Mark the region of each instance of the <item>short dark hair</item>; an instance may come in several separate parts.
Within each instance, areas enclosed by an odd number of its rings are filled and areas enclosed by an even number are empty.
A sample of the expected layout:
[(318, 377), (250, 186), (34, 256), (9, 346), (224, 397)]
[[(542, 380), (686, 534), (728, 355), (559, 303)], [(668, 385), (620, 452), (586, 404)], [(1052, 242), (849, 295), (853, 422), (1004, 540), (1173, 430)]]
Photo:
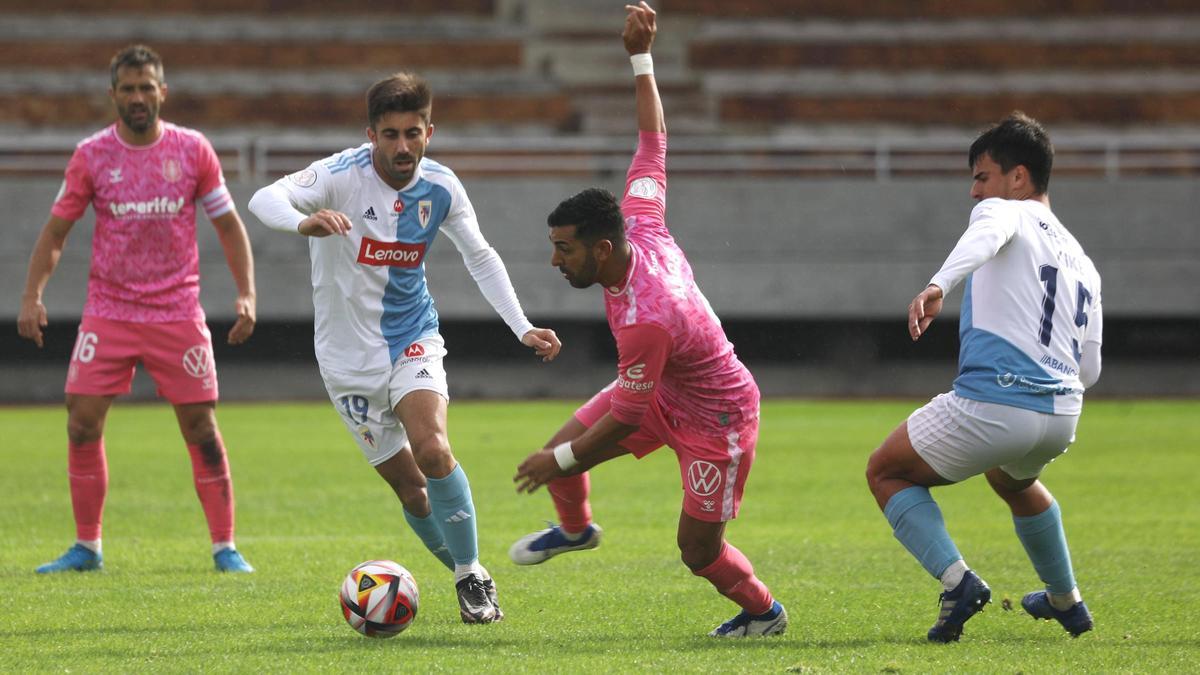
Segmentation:
[(135, 44), (126, 47), (117, 52), (110, 62), (110, 75), (112, 85), (114, 89), (118, 81), (118, 72), (120, 68), (125, 67), (141, 69), (148, 66), (152, 68), (159, 83), (163, 83), (163, 66), (161, 58), (155, 51), (146, 45)]
[(604, 238), (618, 244), (624, 241), (624, 220), (619, 204), (613, 194), (607, 190), (596, 188), (588, 188), (562, 201), (547, 217), (549, 227), (558, 227), (572, 225), (576, 226), (575, 237), (590, 246)]
[(432, 91), (427, 81), (418, 75), (406, 72), (399, 72), (381, 80), (372, 85), (367, 93), (367, 104), (369, 124), (373, 129), (380, 118), (391, 112), (418, 112), (427, 125), (431, 117), (432, 100)]
[(1039, 195), (1047, 193), (1053, 161), (1054, 151), (1047, 132), (1039, 122), (1020, 111), (1015, 111), (1007, 117), (980, 135), (972, 144), (969, 151), (968, 166), (973, 169), (979, 157), (986, 153), (1007, 173), (1018, 165), (1024, 165), (1029, 172), (1032, 184)]

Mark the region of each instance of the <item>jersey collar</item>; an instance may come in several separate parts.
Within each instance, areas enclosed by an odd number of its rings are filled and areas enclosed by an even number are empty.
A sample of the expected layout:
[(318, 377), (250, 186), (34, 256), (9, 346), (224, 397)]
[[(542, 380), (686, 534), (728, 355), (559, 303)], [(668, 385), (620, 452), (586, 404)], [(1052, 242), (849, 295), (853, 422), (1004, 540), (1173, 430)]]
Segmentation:
[(635, 275), (641, 253), (637, 247), (633, 242), (626, 240), (629, 246), (631, 251), (628, 268), (624, 279), (619, 286), (605, 286), (605, 293), (610, 296), (615, 297), (624, 294), (628, 289)]

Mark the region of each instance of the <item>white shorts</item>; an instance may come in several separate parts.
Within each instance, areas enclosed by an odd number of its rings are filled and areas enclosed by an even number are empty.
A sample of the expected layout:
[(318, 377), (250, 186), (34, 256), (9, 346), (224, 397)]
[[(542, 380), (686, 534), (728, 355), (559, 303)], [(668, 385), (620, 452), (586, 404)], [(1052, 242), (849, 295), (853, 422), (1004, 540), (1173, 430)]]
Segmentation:
[(907, 423), (909, 437), (915, 451), (942, 477), (957, 482), (998, 467), (1011, 477), (1020, 480), (1037, 477), (1046, 465), (1063, 453), (1074, 439), (1078, 416), (1047, 414), (1010, 406), (962, 398), (952, 391), (938, 396), (909, 416)]
[(449, 400), (446, 372), (442, 363), (447, 352), (441, 335), (423, 337), (405, 350), (405, 354), (393, 364), (391, 371), (382, 371), (374, 373), (341, 373), (321, 368), (321, 374), (331, 401), (370, 464), (376, 466), (397, 454), (408, 444), (407, 434), (395, 413), (395, 408), (404, 396), (416, 390), (431, 390)]

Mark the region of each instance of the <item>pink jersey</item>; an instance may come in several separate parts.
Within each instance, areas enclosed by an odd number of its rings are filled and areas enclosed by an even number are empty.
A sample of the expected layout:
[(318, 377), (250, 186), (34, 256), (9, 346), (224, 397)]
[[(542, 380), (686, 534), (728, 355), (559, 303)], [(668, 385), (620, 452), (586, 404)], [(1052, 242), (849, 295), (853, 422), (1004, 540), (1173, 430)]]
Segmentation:
[(162, 136), (149, 146), (131, 146), (120, 139), (115, 124), (80, 142), (67, 166), (64, 184), (52, 208), (52, 215), (71, 221), (79, 220), (91, 202), (96, 215), (87, 298), (83, 314), (112, 320), (149, 323), (203, 320), (204, 314), (199, 302), (199, 266), (195, 227), (195, 202), (200, 201), (211, 220), (234, 208), (216, 154), (205, 137), (197, 131), (162, 122)]
[(612, 396), (611, 413), (622, 424), (639, 424), (652, 400), (656, 401), (669, 421), (702, 434), (720, 436), (759, 416), (759, 390), (751, 374), (737, 357), (709, 303), (695, 283), (690, 265), (668, 230), (665, 219), (666, 167), (666, 134), (642, 132), (630, 169), (621, 206), (626, 225), (626, 236), (633, 254), (628, 273), (620, 287), (605, 288), (607, 318), (617, 343), (619, 357), (618, 376)]

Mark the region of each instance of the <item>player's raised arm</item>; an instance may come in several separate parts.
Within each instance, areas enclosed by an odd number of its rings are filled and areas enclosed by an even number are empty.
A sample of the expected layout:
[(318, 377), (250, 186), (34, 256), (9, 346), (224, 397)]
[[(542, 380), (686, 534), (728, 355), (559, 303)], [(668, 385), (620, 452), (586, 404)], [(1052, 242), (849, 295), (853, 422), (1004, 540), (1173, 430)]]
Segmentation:
[(651, 48), (657, 31), (655, 11), (643, 0), (636, 5), (626, 5), (627, 17), (622, 35), (626, 50), (630, 55), (635, 75), (638, 125), (640, 131), (662, 133), (666, 131), (663, 110), (653, 71)]

